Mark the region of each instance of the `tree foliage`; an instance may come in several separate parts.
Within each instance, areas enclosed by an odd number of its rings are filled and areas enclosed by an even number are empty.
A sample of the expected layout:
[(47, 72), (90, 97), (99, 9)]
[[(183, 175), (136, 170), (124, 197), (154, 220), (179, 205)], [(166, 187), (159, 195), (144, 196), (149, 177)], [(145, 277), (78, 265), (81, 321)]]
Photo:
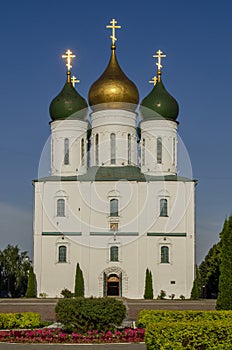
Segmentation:
[(230, 216), (228, 220), (225, 221), (223, 229), (220, 236), (221, 238), (221, 259), (220, 270), (219, 287), (219, 291), (216, 306), (217, 309), (228, 310), (232, 310), (232, 253), (232, 216)]
[(218, 293), (218, 288), (220, 272), (221, 252), (221, 241), (220, 241), (211, 248), (205, 258), (199, 266), (198, 273), (198, 277), (199, 297), (202, 298), (209, 298), (216, 297)]
[(152, 274), (151, 272), (147, 267), (146, 271), (145, 284), (144, 299), (153, 299), (153, 291)]
[(77, 263), (76, 271), (75, 282), (75, 286), (74, 293), (75, 297), (84, 297), (84, 280), (82, 271), (80, 267), (79, 263)]
[(31, 263), (28, 255), (26, 251), (21, 252), (17, 245), (15, 246), (9, 245), (2, 251), (0, 251), (0, 290), (4, 290), (11, 294), (13, 298), (25, 295), (27, 287), (28, 277), (28, 273)]

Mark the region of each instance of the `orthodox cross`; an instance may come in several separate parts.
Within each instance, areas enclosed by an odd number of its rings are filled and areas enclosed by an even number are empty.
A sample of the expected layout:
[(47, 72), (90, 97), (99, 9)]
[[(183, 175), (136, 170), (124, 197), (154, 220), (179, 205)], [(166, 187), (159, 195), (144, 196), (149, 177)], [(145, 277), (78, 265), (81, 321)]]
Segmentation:
[(114, 44), (116, 43), (114, 42), (118, 40), (117, 39), (115, 35), (115, 29), (121, 28), (121, 26), (117, 25), (116, 26), (117, 22), (115, 19), (113, 19), (110, 21), (111, 25), (107, 25), (106, 28), (108, 28), (112, 29), (112, 35), (110, 37), (112, 40), (112, 46), (116, 46)]
[(74, 87), (75, 87), (75, 83), (79, 83), (81, 81), (79, 80), (73, 75), (71, 78), (71, 82), (73, 86)]
[(161, 59), (166, 57), (165, 53), (164, 55), (163, 52), (160, 50), (159, 50), (155, 53), (157, 54), (152, 56), (155, 58), (158, 58), (158, 62), (156, 64), (158, 68), (159, 73), (160, 72), (162, 67), (161, 63)]
[(151, 83), (155, 86), (157, 82), (157, 77), (155, 76), (148, 82)]
[(62, 58), (65, 59), (66, 59), (66, 65), (68, 69), (68, 73), (72, 67), (71, 63), (73, 58), (74, 58), (77, 56), (73, 54), (72, 51), (71, 51), (68, 49), (65, 54), (62, 55)]

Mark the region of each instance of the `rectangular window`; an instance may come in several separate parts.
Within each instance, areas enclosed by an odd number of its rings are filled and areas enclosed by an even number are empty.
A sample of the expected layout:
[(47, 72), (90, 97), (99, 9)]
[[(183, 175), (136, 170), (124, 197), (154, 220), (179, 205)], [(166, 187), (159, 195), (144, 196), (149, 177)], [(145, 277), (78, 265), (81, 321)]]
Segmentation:
[(131, 164), (131, 136), (132, 135), (128, 134), (128, 164)]
[(167, 246), (162, 246), (161, 249), (161, 263), (169, 263), (169, 247)]
[(65, 215), (65, 200), (63, 199), (58, 199), (57, 202), (57, 216), (60, 217), (64, 217)]
[(160, 137), (158, 137), (157, 142), (157, 163), (160, 164), (162, 163), (162, 138)]
[(167, 199), (163, 198), (161, 199), (160, 200), (160, 216), (163, 217), (167, 217), (168, 215), (168, 203)]
[(111, 151), (110, 149), (111, 153), (111, 164), (116, 164), (116, 136), (113, 132), (110, 136), (110, 143)]
[(118, 217), (118, 199), (111, 199), (110, 202), (110, 216), (113, 217)]
[(116, 246), (112, 246), (110, 249), (110, 261), (119, 261), (118, 258), (118, 247)]
[(83, 137), (81, 140), (81, 165), (84, 166), (85, 162), (85, 143)]
[(64, 164), (67, 165), (69, 164), (69, 139), (67, 138), (65, 138), (64, 143)]
[(59, 245), (58, 252), (58, 262), (67, 262), (67, 250), (66, 246), (62, 246), (64, 245), (60, 246)]
[(145, 138), (143, 138), (142, 145), (142, 164), (144, 167), (145, 163)]
[(95, 143), (95, 153), (96, 165), (100, 164), (99, 163), (99, 136), (100, 135), (96, 134)]

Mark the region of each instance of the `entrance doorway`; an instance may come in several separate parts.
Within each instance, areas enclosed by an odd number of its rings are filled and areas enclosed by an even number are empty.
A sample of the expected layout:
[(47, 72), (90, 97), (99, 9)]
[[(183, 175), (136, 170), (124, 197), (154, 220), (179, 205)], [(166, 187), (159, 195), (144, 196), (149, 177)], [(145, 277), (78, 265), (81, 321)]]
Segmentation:
[(107, 296), (119, 296), (120, 286), (120, 281), (118, 275), (114, 274), (110, 274), (107, 278)]

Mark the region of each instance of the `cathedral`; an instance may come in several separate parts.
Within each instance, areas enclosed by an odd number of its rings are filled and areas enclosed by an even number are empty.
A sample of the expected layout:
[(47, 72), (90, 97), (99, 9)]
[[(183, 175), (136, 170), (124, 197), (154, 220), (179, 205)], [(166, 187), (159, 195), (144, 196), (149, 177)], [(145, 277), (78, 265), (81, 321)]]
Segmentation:
[(34, 269), (37, 285), (37, 296), (60, 297), (63, 289), (74, 291), (76, 266), (78, 262), (83, 273), (85, 297), (117, 296), (138, 299), (143, 298), (144, 294), (146, 268), (151, 271), (154, 295), (155, 299), (163, 290), (169, 298), (190, 297), (194, 278), (195, 260), (195, 180), (177, 175), (177, 136), (179, 107), (177, 101), (169, 94), (162, 80), (162, 61), (165, 56), (160, 49), (155, 55), (157, 71), (152, 81), (153, 86), (149, 94), (140, 101), (138, 89), (121, 68), (116, 57), (116, 29), (120, 28), (114, 18), (107, 27), (111, 30), (111, 53), (108, 65), (103, 73), (91, 86), (88, 93), (88, 102), (79, 94), (75, 86), (75, 77), (71, 77), (72, 60), (76, 57), (69, 49), (63, 56), (67, 67), (67, 77), (63, 88), (50, 104), (50, 175), (33, 181), (34, 191)]

